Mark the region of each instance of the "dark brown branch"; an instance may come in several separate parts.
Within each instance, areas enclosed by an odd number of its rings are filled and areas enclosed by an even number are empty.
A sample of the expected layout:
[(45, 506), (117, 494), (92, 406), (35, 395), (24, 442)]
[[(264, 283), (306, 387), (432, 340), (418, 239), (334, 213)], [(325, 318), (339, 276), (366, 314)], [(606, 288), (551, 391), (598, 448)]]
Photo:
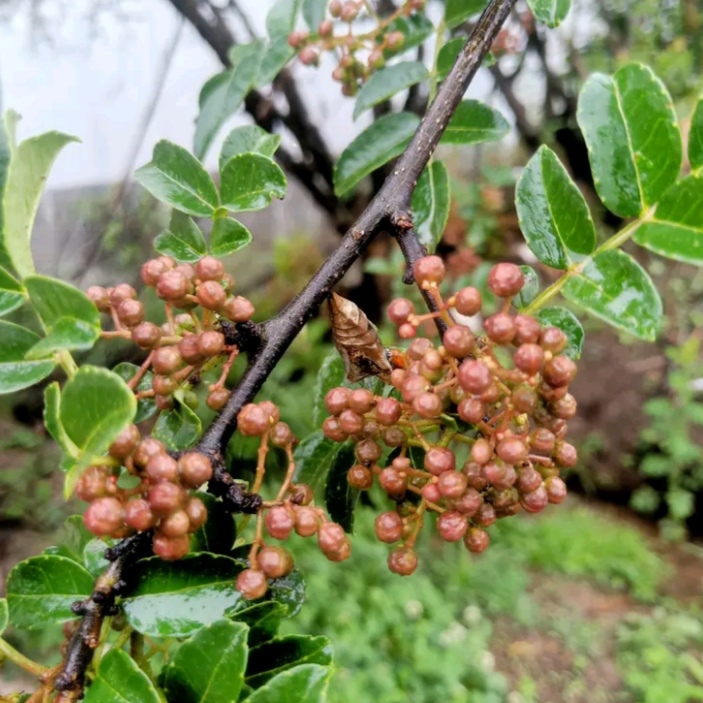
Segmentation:
[[(418, 179), (427, 164), (451, 118), (516, 0), (491, 0), (472, 32), (405, 152), (395, 165), (381, 189), (345, 236), (337, 250), (328, 258), (297, 297), (277, 316), (256, 327), (258, 350), (251, 354), (248, 367), (225, 407), (203, 436), (196, 449), (213, 458), (215, 473), (207, 487), (210, 492), (223, 498), (226, 506), (234, 512), (255, 512), (260, 504), (260, 497), (246, 492), (225, 469), (222, 459), (225, 447), (236, 430), (238, 414), (242, 407), (253, 399), (290, 344), (362, 252), (371, 239), (381, 232), (389, 232), (397, 238), (409, 267), (426, 252), (411, 229), (410, 200)], [(86, 670), (90, 662), (102, 621), (113, 610), (115, 598), (123, 586), (125, 567), (151, 538), (149, 532), (126, 539), (109, 553), (115, 560), (97, 582), (94, 593), (77, 607), (83, 618), (69, 646), (63, 670), (56, 680), (55, 687), (60, 693), (54, 703), (71, 703), (81, 696)], [(194, 4), (194, 0), (169, 0), (176, 6)]]
[(293, 340), (355, 261), (372, 238), (384, 230), (396, 235), (411, 229), (410, 200), (417, 181), (435, 149), (447, 125), (516, 0), (492, 0), (476, 24), (454, 65), (429, 108), (405, 153), (397, 162), (382, 188), (343, 239), (339, 247), (323, 264), (307, 285), (280, 314), (263, 324), (264, 342), (260, 351), (251, 361), (227, 405), (206, 432), (198, 446), (201, 451), (211, 454), (220, 452), (235, 432), (238, 413), (244, 405), (252, 400)]

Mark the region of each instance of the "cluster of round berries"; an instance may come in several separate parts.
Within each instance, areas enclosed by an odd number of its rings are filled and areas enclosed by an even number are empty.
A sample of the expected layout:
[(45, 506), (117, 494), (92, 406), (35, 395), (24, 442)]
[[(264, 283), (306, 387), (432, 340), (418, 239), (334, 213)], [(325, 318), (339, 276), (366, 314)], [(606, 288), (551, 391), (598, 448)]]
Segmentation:
[[(161, 256), (144, 263), (140, 275), (146, 285), (155, 289), (157, 294), (165, 303), (167, 321), (161, 327), (144, 319), (145, 311), (133, 287), (124, 283), (111, 288), (92, 286), (85, 292), (101, 311), (110, 314), (115, 330), (103, 332), (104, 337), (119, 337), (131, 339), (139, 348), (151, 351), (136, 381), (151, 367), (154, 373), (150, 388), (136, 393), (139, 398), (152, 397), (160, 411), (170, 409), (174, 403), (174, 392), (198, 373), (206, 362), (217, 357), (229, 356), (220, 379), (210, 387), (206, 402), (214, 410), (222, 409), (230, 396), (223, 384), (238, 350), (229, 337), (232, 323), (249, 322), (254, 312), (253, 304), (244, 297), (231, 295), (235, 280), (225, 272), (222, 261), (207, 255), (194, 265), (187, 263), (177, 264), (171, 257)], [(174, 309), (188, 311), (174, 315)], [(197, 307), (202, 308), (202, 314), (198, 315)]]
[[(391, 395), (376, 395), (365, 389), (332, 388), (324, 399), (330, 415), (323, 423), (324, 435), (337, 442), (354, 441), (357, 463), (348, 470), (349, 485), (367, 491), (376, 479), (387, 495), (398, 504), (395, 511), (382, 513), (376, 520), (376, 534), (382, 542), (402, 544), (389, 554), (389, 569), (404, 576), (413, 572), (418, 564), (413, 546), (427, 510), (438, 513), (437, 530), (445, 541), (462, 541), (470, 552), (481, 552), (490, 544), (486, 530), (495, 520), (521, 511), (540, 512), (550, 503), (562, 503), (567, 491), (559, 469), (574, 466), (577, 460), (576, 448), (564, 441), (568, 420), (576, 414), (576, 400), (567, 390), (576, 373), (576, 364), (564, 353), (568, 337), (557, 327), (543, 327), (535, 317), (511, 312), (511, 301), (525, 285), (521, 268), (504, 262), (490, 269), (488, 289), (504, 301), (501, 311), (483, 319), (483, 334), (475, 334), (469, 326), (456, 321), (450, 312), (470, 318), (481, 313), (482, 299), (479, 290), (467, 286), (444, 301), (438, 287), (446, 272), (441, 258), (430, 255), (415, 262), (414, 279), (436, 300), (437, 312), (416, 315), (412, 301), (396, 298), (387, 311), (402, 338), (414, 338), (404, 355), (403, 368), (395, 368), (390, 375)], [(420, 325), (438, 316), (447, 326), (439, 346), (416, 334)], [(379, 465), (384, 445), (393, 449), (385, 468)]]
[[(189, 536), (207, 521), (207, 509), (203, 502), (188, 491), (198, 488), (212, 477), (213, 470), (210, 460), (202, 454), (194, 451), (184, 453), (176, 459), (169, 455), (164, 444), (153, 437), (142, 438), (136, 425), (130, 425), (123, 430), (110, 447), (108, 454), (120, 466), (97, 465), (88, 468), (76, 484), (76, 495), (90, 504), (84, 514), (84, 525), (94, 535), (122, 538), (134, 533), (154, 529), (153, 552), (165, 560), (179, 560), (189, 552)], [(127, 472), (141, 479), (134, 488), (122, 488), (118, 486), (119, 466), (126, 468)]]
[[(262, 597), (268, 589), (268, 580), (286, 576), (293, 569), (293, 557), (284, 547), (266, 545), (263, 535), (264, 531), (272, 538), (279, 541), (286, 540), (294, 532), (303, 537), (317, 536), (318, 545), (325, 556), (332, 561), (339, 562), (349, 558), (351, 549), (350, 542), (341, 526), (328, 520), (324, 511), (312, 504), (314, 496), (311, 488), (304, 484), (293, 484), (292, 479), (295, 466), (292, 454), (292, 445), (295, 440), (289, 427), (280, 421), (278, 407), (268, 400), (257, 404), (250, 403), (244, 406), (237, 417), (238, 430), (246, 436), (261, 436), (261, 448), (259, 456), (263, 457), (269, 442), (275, 446), (285, 448), (290, 460), (288, 472), (275, 500), (264, 502), (257, 514), (257, 531), (249, 555), (249, 567), (239, 574), (236, 586), (245, 598), (254, 599)], [(259, 463), (254, 489), (258, 488), (263, 478), (263, 460)]]
[[(406, 17), (424, 9), (427, 0), (407, 0), (395, 11), (386, 17), (373, 16), (377, 26), (362, 34), (352, 34), (352, 23), (370, 7), (364, 0), (331, 0), (327, 9), (331, 18), (321, 22), (316, 33), (293, 31), (288, 38), (289, 44), (298, 51), (299, 60), (305, 65), (318, 65), (322, 51), (333, 52), (340, 60), (332, 74), (333, 79), (341, 84), (343, 95), (354, 96), (362, 84), (377, 70), (384, 66), (387, 53), (395, 52), (401, 49), (405, 41), (405, 35), (400, 31), (391, 29), (393, 22), (401, 17)], [(348, 26), (343, 34), (334, 36), (334, 20), (345, 22)]]

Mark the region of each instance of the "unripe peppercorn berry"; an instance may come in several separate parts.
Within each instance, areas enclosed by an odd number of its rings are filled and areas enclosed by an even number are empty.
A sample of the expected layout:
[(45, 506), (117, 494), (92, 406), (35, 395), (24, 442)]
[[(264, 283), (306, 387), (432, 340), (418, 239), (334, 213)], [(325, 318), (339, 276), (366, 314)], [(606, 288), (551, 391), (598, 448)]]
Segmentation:
[(564, 468), (571, 468), (576, 465), (578, 458), (577, 451), (574, 446), (566, 442), (558, 442), (555, 446), (553, 457), (554, 460), (557, 465)]
[(339, 551), (344, 545), (347, 539), (343, 529), (340, 525), (330, 522), (326, 522), (319, 527), (318, 532), (318, 544), (320, 548), (325, 555)]
[(437, 394), (430, 392), (423, 392), (414, 398), (412, 403), (414, 412), (421, 417), (429, 419), (439, 416), (442, 412), (443, 408), (442, 400)]
[(504, 298), (509, 298), (518, 294), (524, 285), (524, 275), (519, 266), (511, 263), (500, 263), (493, 266), (489, 272), (487, 284), (489, 289), (494, 295)]
[(438, 484), (430, 481), (425, 484), (421, 490), (421, 494), (423, 498), (427, 501), (431, 503), (438, 503), (442, 497), (439, 491)]
[(471, 517), (477, 512), (481, 505), (483, 499), (480, 493), (475, 488), (469, 488), (460, 496), (452, 501), (454, 508), (467, 517)]
[(470, 461), (465, 462), (462, 468), (462, 473), (467, 476), (468, 486), (479, 491), (484, 489), (488, 485), (484, 475), (483, 477), (482, 465), (474, 461)]
[(576, 399), (572, 395), (567, 393), (564, 397), (556, 401), (550, 405), (549, 410), (552, 415), (557, 418), (567, 420), (572, 418), (576, 415), (577, 407)]
[(396, 325), (400, 325), (408, 321), (409, 316), (414, 313), (414, 304), (409, 300), (405, 298), (397, 298), (391, 302), (388, 308), (388, 317), (391, 322)]
[(218, 281), (212, 280), (205, 280), (197, 286), (195, 294), (199, 304), (206, 309), (216, 311), (220, 310), (224, 305), (227, 299), (226, 293), (222, 286)]
[(108, 473), (105, 467), (90, 466), (81, 476), (76, 485), (76, 495), (82, 500), (89, 502), (106, 495), (108, 488)]
[(350, 394), (350, 390), (342, 387), (337, 387), (329, 390), (326, 395), (324, 400), (327, 410), (333, 415), (339, 415), (341, 412), (349, 407), (348, 403)]
[(542, 478), (538, 471), (531, 466), (529, 466), (522, 469), (518, 472), (518, 477), (516, 485), (521, 494), (529, 493), (537, 489), (542, 484)]
[(356, 3), (352, 0), (348, 0), (343, 4), (340, 16), (341, 20), (347, 22), (351, 22), (355, 20), (358, 15), (358, 7)]
[(188, 488), (196, 488), (209, 481), (212, 476), (213, 471), (211, 462), (209, 458), (203, 454), (196, 452), (187, 452), (179, 457), (177, 464), (181, 480), (184, 486)]
[(153, 486), (149, 491), (147, 500), (150, 504), (152, 510), (155, 515), (163, 516), (181, 507), (186, 497), (186, 493), (183, 488), (173, 483), (167, 482), (161, 482)]
[(203, 501), (196, 497), (190, 497), (186, 502), (184, 509), (189, 518), (190, 526), (190, 531), (193, 532), (200, 528), (207, 520), (207, 509)]
[(281, 547), (264, 547), (257, 553), (257, 559), (259, 566), (267, 578), (274, 579), (283, 577), (289, 574), (292, 570), (294, 565), (292, 556), (287, 550)]
[(303, 65), (318, 65), (320, 57), (319, 52), (314, 48), (310, 46), (306, 46), (300, 51), (298, 55), (300, 60)]
[(482, 298), (479, 290), (473, 287), (466, 287), (459, 290), (454, 297), (455, 302), (454, 307), (461, 315), (470, 316), (474, 316), (481, 310), (482, 304)]
[(484, 322), (484, 328), (490, 340), (498, 344), (507, 344), (512, 341), (515, 335), (515, 329), (512, 318), (508, 313), (497, 313), (487, 318)]
[(125, 506), (124, 519), (125, 524), (131, 528), (140, 532), (150, 530), (154, 524), (154, 517), (148, 502), (141, 498), (136, 498), (128, 501)]
[(339, 425), (341, 430), (349, 435), (359, 434), (362, 430), (364, 425), (363, 419), (360, 415), (349, 409), (345, 409), (339, 416)]
[(454, 454), (451, 450), (441, 447), (432, 447), (425, 453), (424, 466), (426, 470), (433, 474), (438, 475), (446, 471), (454, 471), (456, 467)]
[(198, 335), (198, 349), (203, 356), (209, 358), (222, 354), (225, 344), (224, 335), (220, 332), (214, 331), (205, 331)]
[(567, 340), (566, 335), (559, 329), (555, 327), (549, 327), (542, 330), (540, 338), (540, 343), (544, 350), (557, 354), (561, 352), (566, 348)]
[(347, 538), (342, 545), (338, 550), (331, 552), (323, 552), (328, 560), (336, 563), (341, 562), (347, 559), (351, 554), (351, 544)]
[(382, 489), (393, 499), (400, 499), (404, 496), (407, 489), (407, 477), (404, 472), (392, 467), (385, 467), (379, 475), (379, 483)]
[(443, 345), (447, 353), (456, 358), (464, 358), (470, 353), (474, 345), (475, 339), (473, 334), (469, 328), (463, 325), (453, 325), (447, 329), (443, 336)]
[(238, 575), (235, 588), (241, 593), (243, 598), (247, 600), (255, 600), (264, 596), (268, 589), (267, 579), (263, 571), (251, 569), (245, 569)]
[(493, 524), (497, 518), (495, 508), (489, 503), (483, 503), (479, 508), (472, 520), (482, 527), (487, 527)]
[(232, 321), (238, 323), (245, 322), (251, 319), (255, 311), (253, 304), (248, 299), (241, 296), (237, 296), (227, 300), (223, 308), (223, 312), (226, 317)]
[(554, 448), (556, 439), (554, 434), (548, 428), (539, 428), (534, 431), (530, 437), (530, 445), (532, 450), (544, 454), (548, 454), (552, 452)]
[(206, 399), (206, 405), (211, 409), (217, 411), (221, 410), (226, 404), (231, 394), (229, 390), (225, 388), (217, 388), (210, 391)]
[(290, 534), (295, 524), (295, 518), (292, 510), (285, 506), (274, 506), (267, 511), (264, 518), (264, 523), (268, 532), (274, 539), (285, 540)]
[(471, 460), (482, 465), (488, 463), (492, 455), (492, 449), (489, 441), (484, 438), (478, 438), (473, 444), (470, 452)]
[(100, 311), (105, 312), (109, 311), (110, 307), (110, 298), (106, 288), (99, 286), (90, 286), (86, 291), (86, 295), (96, 306)]
[(278, 422), (271, 428), (270, 435), (271, 443), (277, 447), (286, 447), (294, 442), (295, 438), (288, 424), (283, 422)]
[(157, 395), (167, 396), (174, 392), (179, 386), (178, 380), (172, 376), (157, 375), (152, 378), (152, 388)]
[(467, 518), (457, 510), (448, 510), (441, 514), (437, 520), (437, 529), (440, 535), (445, 541), (454, 542), (462, 539), (468, 528)]
[(527, 448), (523, 441), (515, 437), (503, 439), (497, 444), (496, 453), (501, 460), (508, 464), (513, 466), (522, 462), (527, 458)]
[(383, 512), (375, 518), (375, 533), (378, 539), (385, 543), (393, 543), (398, 541), (402, 538), (403, 530), (403, 521), (398, 512)]
[(250, 403), (243, 407), (238, 416), (237, 421), (237, 425), (240, 432), (246, 436), (262, 436), (270, 427), (270, 416), (258, 405)]
[(491, 372), (483, 362), (470, 359), (464, 361), (459, 368), (458, 379), (460, 386), (466, 391), (475, 395), (479, 395), (488, 389), (491, 384), (492, 378)]
[(135, 424), (130, 424), (121, 431), (110, 446), (108, 452), (112, 456), (122, 460), (131, 455), (134, 451), (141, 438), (139, 431)]
[(302, 506), (295, 509), (295, 530), (297, 534), (303, 537), (309, 537), (317, 533), (320, 521), (319, 516), (315, 508), (306, 506)]
[(122, 283), (109, 290), (109, 295), (112, 306), (116, 308), (123, 301), (127, 299), (136, 299), (137, 295), (135, 290), (130, 284)]
[(199, 348), (199, 335), (189, 335), (182, 338), (179, 342), (177, 348), (180, 355), (187, 364), (196, 364), (202, 361), (203, 356)]
[(394, 398), (382, 398), (377, 401), (375, 412), (376, 420), (382, 425), (387, 426), (394, 425), (400, 419), (402, 412), (402, 408), (399, 402)]
[(413, 267), (413, 271), (414, 277), (418, 284), (437, 284), (441, 282), (446, 274), (446, 270), (443, 262), (441, 258), (435, 255), (431, 255), (420, 258), (416, 261)]
[(187, 514), (183, 509), (177, 510), (163, 518), (159, 524), (158, 531), (162, 534), (168, 537), (179, 537), (188, 534), (190, 527), (190, 522)]
[(378, 443), (371, 439), (365, 439), (358, 443), (355, 448), (356, 455), (360, 462), (367, 465), (375, 463), (381, 457), (381, 448)]
[(394, 550), (389, 554), (387, 562), (390, 571), (402, 576), (409, 576), (416, 570), (418, 563), (417, 555), (414, 550), (408, 547), (401, 547)]
[(164, 453), (165, 451), (165, 445), (160, 441), (151, 437), (147, 437), (140, 442), (134, 450), (133, 459), (135, 465), (139, 468), (144, 468), (153, 455)]
[(559, 504), (566, 498), (567, 492), (567, 487), (563, 480), (557, 476), (553, 476), (546, 479), (545, 486), (549, 502), (555, 504)]
[(482, 421), (486, 414), (486, 405), (478, 398), (469, 397), (462, 400), (457, 407), (458, 414), (462, 420), (471, 424), (476, 424)]
[(225, 273), (223, 262), (212, 256), (204, 256), (197, 264), (195, 270), (196, 277), (202, 281), (220, 281), (223, 277)]
[(178, 465), (175, 459), (164, 453), (160, 453), (151, 457), (146, 466), (145, 471), (146, 475), (152, 482), (157, 483), (162, 481), (175, 482), (178, 478)]
[(428, 390), (431, 384), (423, 377), (415, 375), (407, 375), (402, 383), (401, 392), (402, 397), (405, 402), (410, 403), (420, 394)]
[(368, 390), (363, 388), (352, 390), (348, 399), (348, 407), (353, 411), (359, 414), (364, 414), (370, 411), (374, 406), (374, 395)]
[(93, 534), (100, 536), (107, 536), (112, 534), (123, 525), (123, 507), (118, 499), (111, 497), (102, 497), (96, 499), (91, 502), (84, 514), (83, 519), (86, 528)]
[(166, 561), (174, 561), (183, 558), (188, 554), (189, 548), (189, 540), (186, 534), (178, 537), (170, 537), (158, 534), (153, 538), (152, 546), (154, 553), (162, 559)]
[(575, 376), (577, 368), (575, 363), (569, 358), (565, 356), (556, 356), (544, 364), (543, 376), (545, 381), (552, 386), (557, 387), (568, 386)]
[(116, 310), (117, 316), (122, 323), (128, 327), (134, 327), (143, 321), (144, 315), (144, 307), (142, 303), (136, 300), (130, 299), (126, 299), (119, 303)]
[(488, 533), (484, 530), (476, 527), (471, 527), (467, 532), (464, 538), (464, 544), (469, 551), (475, 553), (481, 553), (489, 546), (490, 540)]
[(183, 362), (181, 355), (177, 348), (173, 346), (169, 346), (156, 349), (152, 358), (152, 368), (155, 373), (165, 375), (171, 374), (180, 368)]
[(338, 18), (341, 14), (342, 9), (343, 5), (341, 0), (331, 0), (328, 7), (330, 15), (334, 18)]
[(512, 319), (515, 327), (515, 341), (519, 344), (532, 344), (539, 342), (541, 331), (541, 326), (538, 320), (531, 316), (518, 314)]
[(443, 497), (455, 499), (463, 495), (467, 489), (468, 481), (467, 477), (462, 473), (454, 471), (447, 471), (439, 475), (438, 486), (439, 492)]
[(156, 288), (158, 297), (168, 301), (173, 301), (182, 299), (190, 290), (190, 283), (181, 271), (173, 270), (169, 270), (162, 274), (159, 279)]
[(387, 447), (398, 447), (406, 443), (407, 438), (404, 432), (399, 427), (390, 427), (383, 431), (383, 440)]
[(352, 466), (348, 471), (347, 476), (348, 484), (353, 488), (360, 490), (367, 490), (371, 488), (373, 484), (373, 473), (365, 466), (357, 464)]
[(142, 349), (150, 349), (157, 345), (160, 340), (162, 334), (160, 328), (152, 322), (143, 322), (132, 329), (131, 337), (133, 342)]
[(517, 368), (529, 375), (534, 375), (540, 372), (544, 363), (544, 351), (541, 346), (533, 343), (524, 343), (518, 347), (513, 356), (513, 360)]
[(546, 489), (542, 484), (537, 489), (521, 496), (520, 503), (527, 512), (536, 513), (541, 511), (548, 505), (548, 495)]

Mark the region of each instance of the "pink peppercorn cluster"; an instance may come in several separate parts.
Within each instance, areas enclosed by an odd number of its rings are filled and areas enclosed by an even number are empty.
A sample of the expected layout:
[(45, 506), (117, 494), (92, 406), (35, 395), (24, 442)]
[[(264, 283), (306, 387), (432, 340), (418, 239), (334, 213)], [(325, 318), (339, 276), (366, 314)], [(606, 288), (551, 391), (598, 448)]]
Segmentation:
[[(289, 45), (297, 50), (300, 61), (305, 65), (318, 66), (322, 52), (330, 52), (338, 62), (332, 73), (333, 79), (341, 84), (343, 94), (349, 96), (355, 95), (366, 80), (376, 71), (384, 66), (387, 56), (401, 49), (405, 42), (404, 33), (394, 28), (394, 22), (424, 9), (427, 0), (407, 0), (390, 15), (383, 17), (369, 16), (367, 3), (362, 0), (330, 0), (328, 7), (329, 18), (322, 21), (315, 32), (295, 31), (288, 36)], [(364, 33), (353, 33), (353, 25), (359, 17), (366, 20)], [(370, 21), (376, 22), (372, 29), (366, 29)]]
[[(375, 395), (367, 389), (332, 388), (324, 400), (330, 414), (323, 423), (323, 433), (334, 442), (353, 441), (357, 462), (348, 470), (348, 484), (360, 490), (369, 490), (376, 481), (397, 507), (376, 517), (376, 536), (385, 543), (396, 545), (387, 559), (390, 570), (403, 576), (414, 572), (418, 562), (413, 546), (428, 512), (436, 513), (437, 533), (448, 542), (462, 541), (470, 552), (481, 552), (489, 546), (488, 527), (497, 520), (524, 510), (535, 514), (551, 503), (562, 503), (567, 492), (559, 470), (575, 466), (578, 457), (574, 446), (565, 441), (567, 422), (576, 414), (576, 401), (568, 390), (578, 367), (565, 353), (568, 339), (557, 327), (543, 327), (535, 317), (515, 312), (510, 305), (525, 283), (520, 267), (505, 262), (491, 268), (487, 288), (504, 301), (500, 311), (484, 318), (480, 335), (455, 318), (477, 316), (483, 310), (482, 296), (476, 288), (465, 287), (444, 301), (437, 288), (445, 276), (444, 264), (437, 255), (418, 259), (413, 270), (417, 283), (437, 301), (436, 313), (417, 314), (411, 301), (403, 298), (392, 301), (387, 312), (402, 338), (412, 340), (399, 367), (390, 375), (391, 395)], [(417, 334), (419, 326), (428, 319), (440, 317), (447, 325), (439, 345)], [(385, 466), (380, 465), (385, 447), (393, 450)]]

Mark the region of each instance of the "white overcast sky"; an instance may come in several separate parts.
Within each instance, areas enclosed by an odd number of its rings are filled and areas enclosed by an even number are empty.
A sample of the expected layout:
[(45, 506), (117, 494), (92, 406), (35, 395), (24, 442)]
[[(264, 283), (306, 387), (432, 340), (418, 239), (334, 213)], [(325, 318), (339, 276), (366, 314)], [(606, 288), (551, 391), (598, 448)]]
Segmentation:
[[(129, 11), (131, 21), (123, 22), (108, 13), (99, 25), (97, 38), (91, 38), (84, 11), (93, 0), (55, 2), (55, 7), (69, 6), (50, 19), (51, 43), (34, 41), (28, 6), (17, 11), (10, 22), (0, 23), (0, 93), (2, 109), (13, 108), (23, 116), (18, 129), (20, 139), (54, 129), (78, 136), (83, 144), (69, 145), (59, 157), (49, 179), (49, 188), (114, 182), (122, 177), (145, 110), (151, 98), (166, 48), (170, 45), (180, 19), (167, 0), (119, 0)], [(136, 166), (148, 162), (154, 143), (163, 138), (191, 147), (198, 92), (205, 80), (221, 68), (215, 56), (188, 24), (183, 29), (155, 115), (142, 143)], [(296, 73), (303, 92), (313, 106), (312, 111), (335, 150), (342, 149), (360, 127), (351, 123), (352, 100), (342, 98), (337, 87), (327, 77), (331, 69), (322, 72), (298, 67)], [(241, 4), (259, 31), (263, 28), (265, 15), (274, 0), (242, 0)], [(485, 99), (491, 83), (485, 76), (474, 82), (469, 95)], [(235, 121), (247, 121), (241, 115)], [(208, 160), (215, 163), (212, 153)]]

